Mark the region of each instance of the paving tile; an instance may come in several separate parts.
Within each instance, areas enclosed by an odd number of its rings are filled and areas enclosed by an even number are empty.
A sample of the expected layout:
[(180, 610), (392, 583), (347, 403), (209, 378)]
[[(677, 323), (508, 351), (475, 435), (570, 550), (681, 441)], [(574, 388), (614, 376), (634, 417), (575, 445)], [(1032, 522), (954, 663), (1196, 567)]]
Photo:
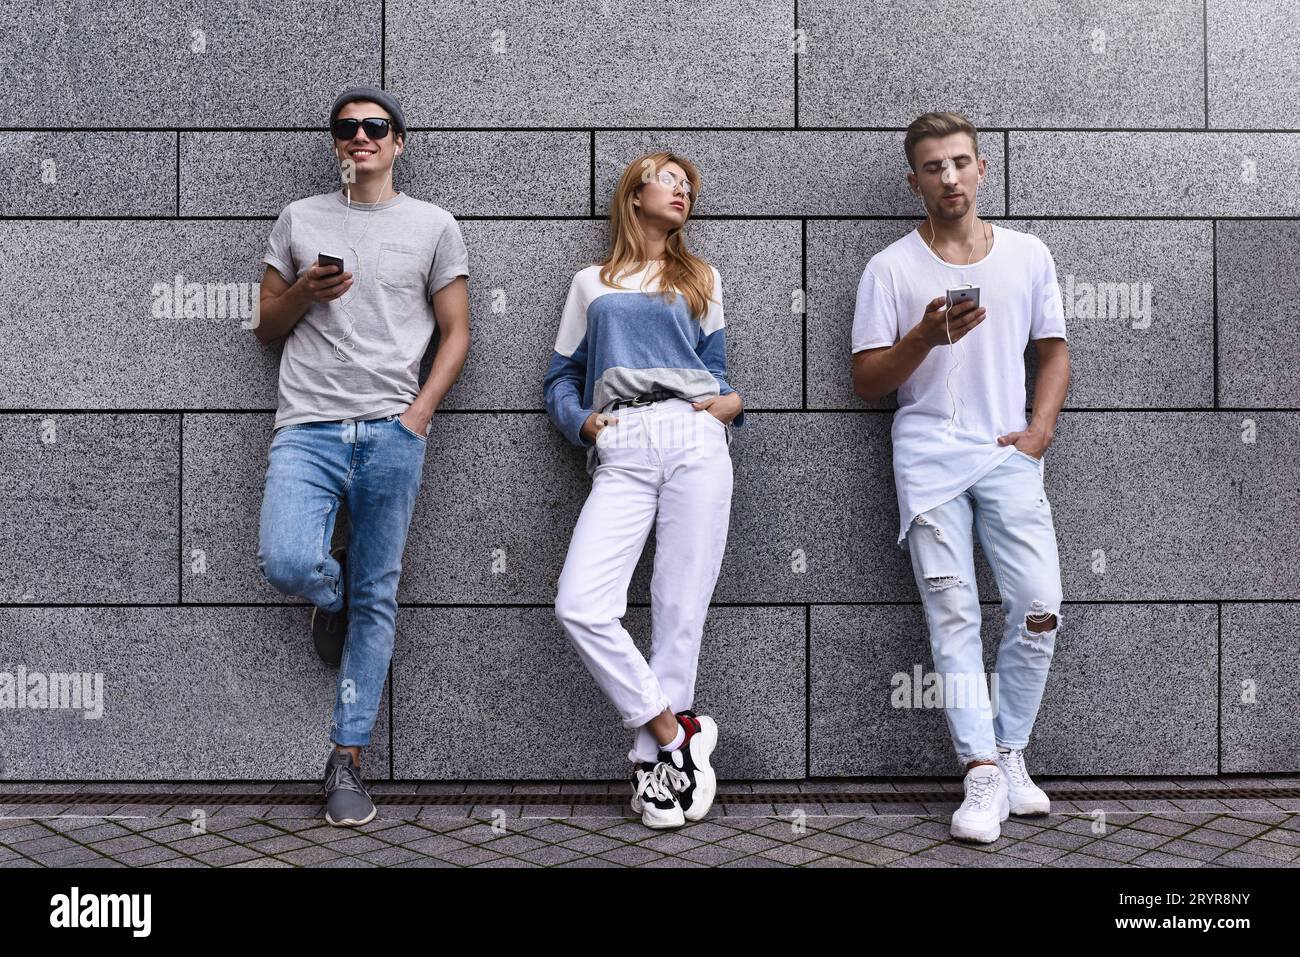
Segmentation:
[(250, 860), (230, 865), (233, 868), (250, 868), (265, 867), (288, 868), (293, 866), (285, 861), (270, 857), (259, 857)]
[(827, 833), (817, 833), (800, 838), (795, 845), (800, 848), (806, 848), (829, 854), (838, 853), (848, 848), (859, 846), (861, 842), (853, 840), (843, 836)]
[(1300, 831), (1293, 830), (1287, 827), (1279, 826), (1265, 833), (1265, 837), (1269, 840), (1278, 843), (1286, 844), (1300, 848)]
[(48, 867), (59, 867), (80, 866), (103, 857), (90, 847), (74, 846), (69, 848), (31, 853), (29, 856)]
[(807, 847), (800, 845), (788, 844), (770, 848), (761, 852), (761, 856), (792, 865), (801, 865), (826, 855), (823, 852), (811, 847)]
[(1122, 862), (1078, 852), (1072, 852), (1054, 860), (1045, 866), (1055, 868), (1121, 868), (1130, 866)]
[(117, 857), (126, 852), (137, 850), (142, 848), (155, 846), (155, 843), (146, 837), (136, 834), (129, 834), (127, 836), (101, 841), (92, 846), (101, 853)]
[[(591, 835), (591, 832), (582, 827), (575, 826), (571, 823), (557, 822), (547, 822), (529, 831), (530, 835), (537, 839), (557, 844)], [(638, 822), (618, 825), (599, 831), (603, 837), (617, 841), (632, 840), (650, 836), (654, 832)]]
[(141, 867), (154, 865), (164, 861), (173, 859), (180, 856), (165, 846), (155, 845), (113, 855), (116, 859), (129, 866), (136, 866)]
[(915, 856), (933, 860), (937, 860), (960, 865), (984, 867), (1027, 867), (1036, 866), (1033, 862), (1020, 858), (1004, 857), (1000, 854), (983, 852), (972, 848), (947, 842), (930, 848)]
[(639, 845), (661, 853), (675, 855), (687, 850), (701, 846), (702, 842), (683, 834), (672, 831), (665, 831), (639, 843)]
[(332, 843), (328, 846), (334, 851), (345, 854), (356, 855), (369, 851), (379, 850), (389, 845), (371, 836), (362, 834)]
[(200, 853), (193, 855), (198, 859), (215, 866), (227, 866), (268, 856), (247, 847), (233, 845), (228, 847)]
[(1047, 864), (1069, 853), (1066, 849), (1023, 841), (1011, 844), (1000, 852), (1007, 856), (1040, 864)]
[(1232, 849), (1244, 843), (1248, 839), (1245, 835), (1234, 834), (1212, 828), (1207, 825), (1193, 830), (1183, 836), (1183, 840), (1204, 844), (1224, 849)]
[(949, 862), (928, 858), (918, 855), (903, 857), (886, 865), (890, 867), (923, 868), (950, 868), (958, 866)]
[(715, 845), (730, 849), (744, 852), (748, 854), (755, 854), (779, 846), (779, 842), (754, 834), (741, 834), (715, 842)]
[(24, 854), (33, 856), (50, 851), (63, 850), (78, 846), (75, 842), (60, 834), (50, 834), (46, 831), (44, 836), (39, 836), (19, 842), (15, 842), (10, 845), (14, 850)]
[(1188, 858), (1203, 862), (1215, 860), (1223, 854), (1224, 850), (1220, 848), (1193, 842), (1184, 838), (1179, 838), (1166, 843), (1160, 847), (1159, 852), (1166, 855), (1171, 855)]
[(1087, 854), (1113, 861), (1128, 862), (1148, 852), (1148, 849), (1107, 840), (1098, 840), (1076, 848), (1074, 852)]
[(446, 854), (474, 846), (449, 835), (431, 835), (427, 837), (406, 841), (403, 846), (410, 849), (431, 857), (444, 857)]
[(1127, 826), (1131, 829), (1142, 831), (1148, 831), (1175, 837), (1182, 835), (1195, 828), (1194, 822), (1155, 816), (1138, 819)]
[(1025, 839), (1029, 841), (1072, 850), (1080, 847), (1088, 843), (1093, 839), (1091, 835), (1086, 836), (1053, 829), (1044, 829)]
[(292, 835), (281, 835), (251, 842), (247, 846), (263, 854), (277, 854), (302, 848), (318, 846)]
[(162, 861), (153, 866), (164, 868), (207, 868), (211, 866), (202, 861), (189, 857), (180, 856)]
[(411, 860), (427, 858), (418, 852), (408, 848), (395, 846), (386, 846), (380, 848), (360, 853), (358, 857), (366, 861), (382, 866), (391, 866)]
[(459, 849), (443, 852), (435, 855), (443, 860), (463, 866), (474, 866), (495, 859), (501, 855), (478, 846), (467, 846)]
[(1247, 868), (1252, 867), (1288, 867), (1297, 866), (1293, 863), (1269, 856), (1252, 854), (1240, 849), (1229, 851), (1215, 860), (1216, 864)]
[(334, 860), (342, 856), (328, 846), (313, 845), (299, 849), (276, 854), (277, 857), (293, 864), (305, 866), (318, 866), (328, 861)]
[(614, 861), (605, 860), (599, 857), (586, 857), (555, 865), (557, 868), (617, 868), (625, 866)]
[(1262, 822), (1262, 820), (1250, 820), (1235, 814), (1230, 817), (1217, 818), (1205, 824), (1205, 826), (1215, 831), (1226, 831), (1230, 833), (1237, 833), (1245, 837), (1254, 837), (1269, 830), (1275, 822)]
[(603, 861), (630, 867), (638, 867), (666, 857), (667, 856), (640, 845), (627, 845), (604, 851), (595, 857)]
[[(1296, 861), (1300, 856), (1300, 847), (1276, 843), (1266, 839), (1257, 838), (1248, 841), (1236, 849), (1244, 853), (1284, 861)], [(1222, 861), (1224, 858), (1217, 858), (1216, 862)]]
[(754, 854), (733, 860), (718, 866), (724, 868), (783, 868), (791, 865), (782, 861), (767, 857), (760, 854)]
[(1150, 850), (1160, 846), (1170, 840), (1172, 836), (1158, 832), (1136, 829), (1129, 827), (1111, 829), (1105, 836), (1107, 840), (1112, 842)]
[(481, 846), (488, 850), (503, 854), (514, 856), (522, 856), (524, 852), (535, 850), (549, 846), (546, 842), (538, 840), (530, 836), (522, 834), (512, 834)]
[(827, 856), (814, 860), (803, 866), (810, 868), (838, 868), (842, 867), (857, 868), (865, 868), (874, 866), (866, 862), (832, 856)]
[(911, 853), (917, 853), (937, 843), (934, 839), (907, 833), (896, 833), (883, 836), (874, 840), (873, 844)]
[(532, 850), (521, 853), (516, 856), (522, 859), (543, 866), (552, 866), (568, 862), (586, 856), (567, 847), (543, 844)]
[(836, 855), (879, 866), (887, 865), (909, 856), (906, 852), (893, 848), (885, 847), (872, 843), (864, 843), (838, 851)]
[(314, 866), (322, 868), (365, 868), (378, 867), (379, 865), (358, 857), (337, 857)]

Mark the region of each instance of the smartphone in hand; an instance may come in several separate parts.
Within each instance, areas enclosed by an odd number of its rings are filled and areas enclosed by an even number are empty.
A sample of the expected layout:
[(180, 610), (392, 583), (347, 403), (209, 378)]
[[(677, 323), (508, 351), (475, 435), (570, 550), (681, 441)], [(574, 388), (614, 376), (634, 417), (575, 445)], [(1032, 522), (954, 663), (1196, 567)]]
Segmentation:
[(318, 265), (322, 267), (337, 266), (337, 274), (341, 274), (344, 270), (344, 259), (341, 257), (323, 253), (318, 253)]
[(958, 303), (971, 302), (978, 308), (980, 300), (980, 287), (969, 284), (964, 284), (947, 291), (947, 303), (949, 311)]

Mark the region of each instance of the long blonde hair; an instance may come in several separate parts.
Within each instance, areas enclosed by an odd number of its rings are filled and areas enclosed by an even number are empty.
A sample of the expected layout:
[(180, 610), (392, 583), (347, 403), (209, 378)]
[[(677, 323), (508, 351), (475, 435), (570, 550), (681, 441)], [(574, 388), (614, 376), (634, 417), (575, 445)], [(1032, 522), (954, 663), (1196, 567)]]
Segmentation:
[[(630, 164), (620, 178), (611, 203), (611, 249), (601, 265), (600, 280), (611, 286), (618, 275), (641, 268), (646, 256), (646, 239), (632, 201), (645, 183), (651, 181), (666, 163), (675, 162), (684, 170), (691, 187), (688, 205), (687, 220), (698, 202), (700, 185), (699, 170), (688, 160), (667, 150), (644, 155)], [(661, 294), (671, 303), (677, 290), (684, 295), (693, 318), (701, 321), (707, 313), (709, 300), (714, 294), (713, 273), (708, 263), (693, 254), (686, 248), (682, 232), (680, 228), (670, 230), (666, 239), (663, 262), (658, 275)]]

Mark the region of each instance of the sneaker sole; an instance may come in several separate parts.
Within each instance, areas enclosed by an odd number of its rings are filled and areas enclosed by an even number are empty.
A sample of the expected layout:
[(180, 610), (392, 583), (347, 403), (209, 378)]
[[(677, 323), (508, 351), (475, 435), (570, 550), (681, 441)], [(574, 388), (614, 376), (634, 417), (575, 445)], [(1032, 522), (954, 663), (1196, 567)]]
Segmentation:
[(368, 816), (363, 819), (345, 819), (341, 821), (334, 821), (326, 810), (325, 817), (326, 821), (333, 826), (340, 827), (348, 827), (364, 825), (374, 819), (377, 813), (377, 808), (374, 808)]
[(1010, 814), (1020, 816), (1040, 816), (1050, 814), (1050, 800), (1044, 804), (1027, 804), (1011, 808)]
[(685, 822), (685, 817), (679, 822), (674, 819), (659, 823), (653, 823), (645, 817), (645, 806), (635, 794), (631, 801), (631, 805), (633, 813), (641, 817), (643, 825), (655, 829), (664, 829), (682, 826)]
[(671, 820), (659, 822), (653, 822), (646, 819), (643, 814), (642, 819), (643, 825), (649, 828), (658, 830), (663, 829), (671, 829), (681, 827), (686, 823), (684, 817), (681, 821), (675, 820)]
[(991, 831), (975, 832), (959, 826), (951, 826), (950, 830), (951, 836), (956, 839), (982, 843), (994, 843), (1000, 838), (1000, 826), (996, 827)]
[(709, 761), (709, 757), (715, 749), (720, 735), (716, 721), (708, 716), (699, 716), (701, 730), (691, 739), (691, 757), (697, 768), (695, 796), (689, 811), (684, 811), (684, 816), (687, 821), (695, 822), (704, 818), (712, 807), (717, 794), (717, 777)]

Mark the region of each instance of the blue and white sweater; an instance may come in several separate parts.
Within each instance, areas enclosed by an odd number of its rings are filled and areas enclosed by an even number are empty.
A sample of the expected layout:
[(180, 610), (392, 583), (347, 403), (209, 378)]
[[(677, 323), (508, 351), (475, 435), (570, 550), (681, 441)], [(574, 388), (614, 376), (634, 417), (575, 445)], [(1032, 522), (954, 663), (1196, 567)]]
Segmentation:
[[(587, 266), (575, 275), (563, 311), (552, 360), (544, 378), (543, 391), (548, 414), (570, 443), (588, 449), (587, 470), (591, 474), (596, 468), (596, 446), (581, 437), (581, 428), (592, 412), (605, 412), (616, 400), (665, 389), (691, 402), (736, 391), (726, 381), (725, 333), (719, 272), (713, 266), (714, 293), (702, 322), (692, 318), (685, 297), (679, 293), (671, 305), (658, 293), (658, 278), (646, 280), (648, 272), (659, 264), (649, 263), (636, 272), (616, 277), (619, 287), (600, 282), (600, 265)], [(746, 413), (742, 410), (730, 425), (742, 427)], [(729, 443), (733, 432), (727, 429)]]

